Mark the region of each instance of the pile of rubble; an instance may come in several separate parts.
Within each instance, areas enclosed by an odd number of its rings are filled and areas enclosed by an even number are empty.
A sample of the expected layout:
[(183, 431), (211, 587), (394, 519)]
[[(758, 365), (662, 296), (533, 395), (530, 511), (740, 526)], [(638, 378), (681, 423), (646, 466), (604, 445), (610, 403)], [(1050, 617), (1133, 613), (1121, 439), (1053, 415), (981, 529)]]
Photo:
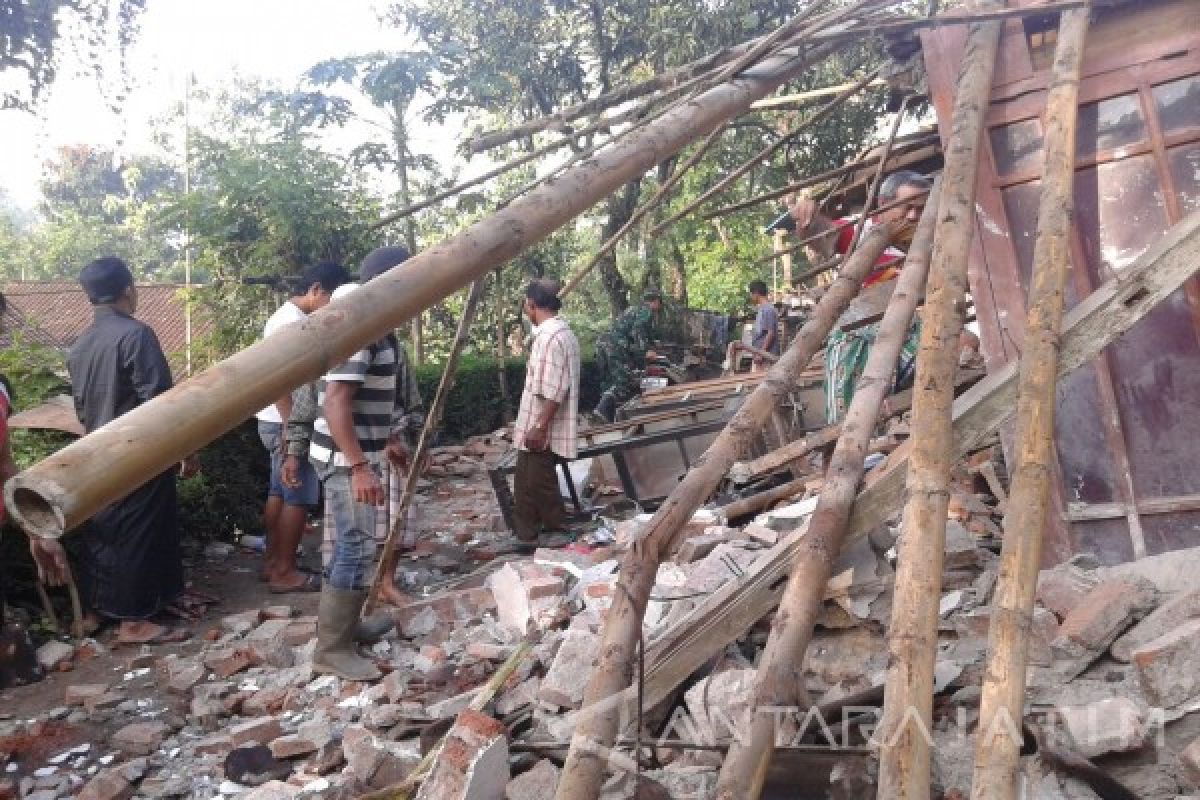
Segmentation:
[[(616, 587), (618, 559), (647, 516), (614, 523), (615, 543), (539, 550), (527, 559), (508, 554), (479, 465), (506, 444), (500, 436), (435, 452), (434, 465), (445, 470), (428, 489), (421, 527), (430, 533), (404, 568), (412, 585), (444, 586), (396, 612), (397, 631), (370, 648), (386, 677), (374, 685), (348, 683), (310, 670), (316, 619), (284, 605), (225, 615), (194, 655), (139, 653), (123, 663), (118, 681), (70, 685), (60, 705), (35, 719), (0, 721), (0, 748), (9, 754), (7, 796), (117, 800), (133, 797), (247, 798), (253, 800), (352, 796), (407, 785), (413, 797), (443, 800), (539, 800), (552, 797)], [(1122, 782), (1139, 798), (1171, 800), (1200, 785), (1200, 595), (1190, 580), (1200, 566), (1200, 549), (1107, 568), (1084, 556), (1042, 573), (1032, 631), (1026, 728), (1033, 744), (1023, 764), (1029, 797), (1079, 799), (1099, 796), (1086, 786), (1099, 775)], [(775, 759), (787, 763), (797, 797), (873, 797), (871, 747), (885, 678), (897, 523), (850, 546), (836, 567), (805, 664), (806, 689), (817, 713), (797, 709)], [(990, 451), (974, 456), (958, 473), (948, 521), (935, 706), (934, 782), (941, 798), (968, 796), (1005, 493)], [(612, 763), (626, 766), (606, 787), (605, 798), (710, 798), (726, 747), (743, 721), (770, 617), (755, 624), (662, 701), (638, 710), (644, 744), (640, 771), (632, 758), (636, 725), (629, 726)], [(714, 591), (752, 578), (769, 550), (802, 533), (821, 483), (815, 479), (804, 494), (735, 528), (713, 511), (698, 511), (675, 555), (661, 566), (644, 622), (645, 645), (651, 654)], [(83, 724), (107, 736), (54, 748), (55, 734)], [(75, 654), (54, 642), (40, 653), (48, 669)], [(33, 736), (43, 743), (36, 755), (18, 744)]]

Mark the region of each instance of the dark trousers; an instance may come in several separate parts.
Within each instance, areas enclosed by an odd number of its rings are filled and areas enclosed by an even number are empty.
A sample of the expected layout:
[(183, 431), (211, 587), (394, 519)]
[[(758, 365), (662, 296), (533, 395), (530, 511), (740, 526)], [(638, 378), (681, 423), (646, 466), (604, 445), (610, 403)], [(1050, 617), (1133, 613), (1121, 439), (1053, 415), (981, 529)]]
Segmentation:
[(514, 509), (513, 518), (516, 536), (523, 541), (535, 541), (542, 530), (561, 529), (565, 523), (565, 511), (560, 493), (556, 467), (558, 458), (552, 451), (534, 452), (518, 450), (514, 480)]

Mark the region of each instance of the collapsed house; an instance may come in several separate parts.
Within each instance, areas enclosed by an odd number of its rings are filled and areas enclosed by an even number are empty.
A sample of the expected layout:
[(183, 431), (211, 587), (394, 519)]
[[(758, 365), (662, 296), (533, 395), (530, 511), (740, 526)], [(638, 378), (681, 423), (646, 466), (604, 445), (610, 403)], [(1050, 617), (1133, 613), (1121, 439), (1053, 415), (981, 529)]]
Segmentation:
[[(125, 797), (183, 753), (195, 770), (218, 770), (254, 799), (367, 792), (376, 798), (901, 797), (1173, 798), (1200, 791), (1200, 620), (1193, 575), (1200, 561), (1188, 402), (1200, 374), (1195, 316), (1200, 148), (1200, 6), (1183, 0), (1140, 3), (981, 3), (971, 11), (918, 22), (874, 15), (874, 2), (800, 20), (711, 64), (698, 92), (458, 237), (311, 318), (290, 338), (260, 343), (22, 474), (5, 489), (12, 514), (34, 535), (60, 535), (127, 486), (164, 466), (438, 297), (467, 284), (623, 183), (747, 108), (847, 35), (886, 32), (897, 78), (933, 100), (945, 165), (896, 286), (871, 313), (881, 326), (873, 357), (845, 420), (824, 428), (793, 424), (811, 364), (892, 234), (884, 225), (864, 236), (768, 373), (651, 393), (617, 425), (584, 433), (589, 457), (610, 459), (622, 492), (658, 510), (606, 522), (579, 546), (516, 560), (493, 547), (484, 563), (398, 614), (401, 635), (376, 650), (390, 675), (376, 687), (346, 685), (305, 671), (313, 622), (278, 609), (228, 618), (200, 658), (138, 662), (190, 702), (185, 724), (132, 722), (113, 741), (136, 765), (99, 765), (83, 790), (90, 797)], [(478, 481), (470, 504), (490, 495), (475, 458), (486, 457), (499, 505), (485, 526), (438, 535), (477, 554), (504, 508), (503, 432), (458, 451), (434, 451), (437, 468)], [(884, 397), (899, 340), (919, 301), (925, 333), (913, 391)], [(961, 368), (956, 347), (970, 288), (987, 374)], [(68, 703), (113, 712), (125, 701), (103, 685), (68, 696)], [(856, 164), (867, 210), (895, 138), (868, 164)]]

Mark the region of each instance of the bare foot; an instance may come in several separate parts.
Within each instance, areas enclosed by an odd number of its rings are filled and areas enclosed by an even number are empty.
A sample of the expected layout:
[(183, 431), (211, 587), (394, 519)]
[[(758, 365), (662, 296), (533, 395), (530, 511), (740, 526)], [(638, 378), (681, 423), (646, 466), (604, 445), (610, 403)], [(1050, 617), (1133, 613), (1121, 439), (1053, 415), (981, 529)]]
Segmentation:
[(269, 592), (276, 594), (299, 592), (320, 592), (322, 584), (321, 577), (316, 575), (296, 571), (290, 576), (286, 576), (278, 581), (272, 580), (269, 585)]
[(116, 645), (152, 645), (174, 643), (185, 641), (190, 637), (190, 632), (182, 628), (169, 627), (148, 621), (123, 621), (119, 627), (116, 641)]
[(393, 582), (385, 580), (381, 585), (379, 595), (379, 603), (388, 605), (399, 608), (409, 605), (415, 602), (415, 597), (399, 589)]

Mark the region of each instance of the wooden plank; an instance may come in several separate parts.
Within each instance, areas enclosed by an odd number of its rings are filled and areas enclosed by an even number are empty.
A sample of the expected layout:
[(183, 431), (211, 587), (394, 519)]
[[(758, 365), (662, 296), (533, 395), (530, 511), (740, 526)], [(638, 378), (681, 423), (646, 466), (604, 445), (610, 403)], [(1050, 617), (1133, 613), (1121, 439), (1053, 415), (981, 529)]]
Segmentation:
[[(1132, 510), (1139, 515), (1163, 514), (1196, 511), (1200, 511), (1200, 494), (1178, 496), (1142, 498), (1137, 501)], [(1130, 512), (1130, 506), (1122, 503), (1070, 503), (1063, 518), (1071, 522), (1078, 522), (1125, 518)]]

